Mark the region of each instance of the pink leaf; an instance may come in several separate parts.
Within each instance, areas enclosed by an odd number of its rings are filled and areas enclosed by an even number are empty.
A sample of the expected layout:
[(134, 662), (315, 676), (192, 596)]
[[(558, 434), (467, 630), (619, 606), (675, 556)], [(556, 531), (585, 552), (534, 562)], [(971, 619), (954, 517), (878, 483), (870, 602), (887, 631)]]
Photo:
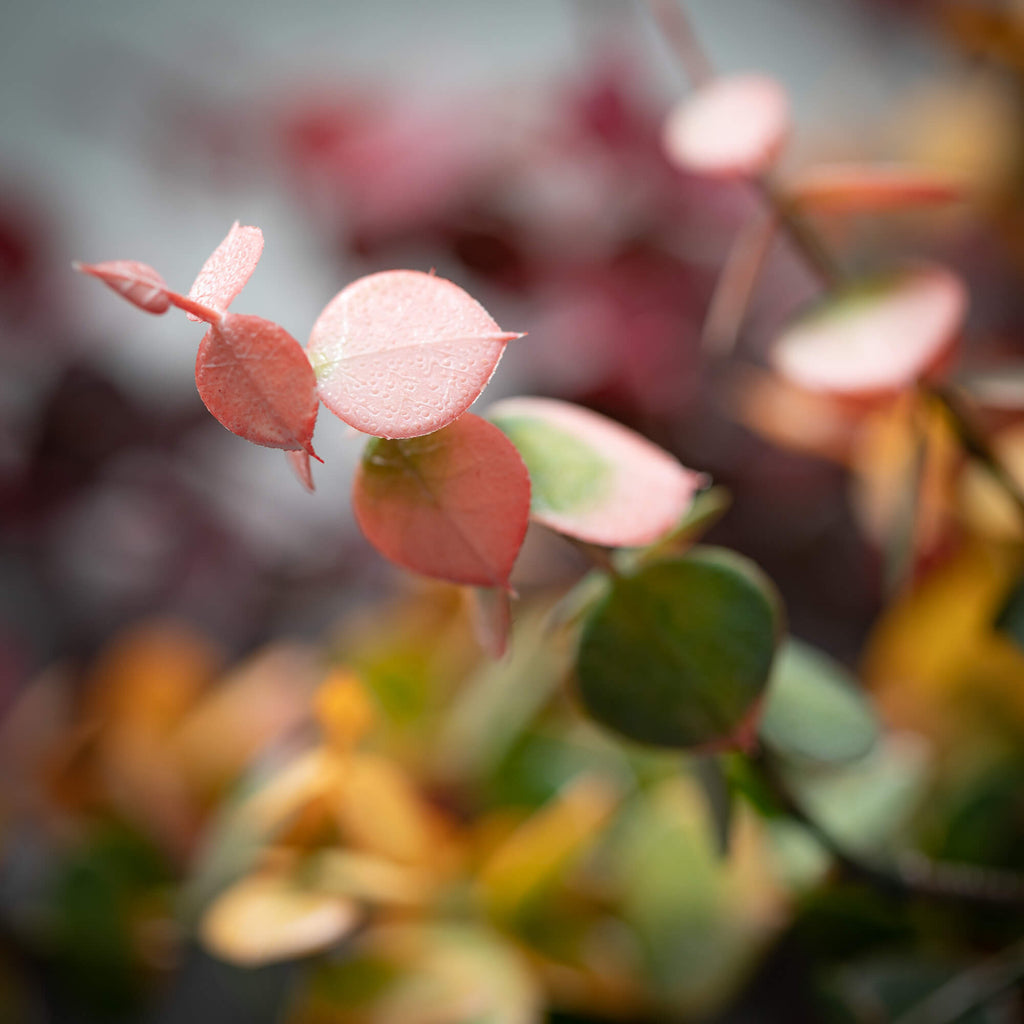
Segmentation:
[(756, 175), (769, 169), (781, 150), (790, 130), (789, 99), (780, 84), (765, 75), (748, 74), (716, 79), (679, 103), (670, 113), (664, 126), (663, 143), (669, 159), (682, 170), (711, 177), (730, 178)]
[(436, 431), (459, 417), (480, 394), (495, 370), (507, 342), (522, 335), (503, 332), (483, 308), (462, 289), (446, 280), (416, 271), (389, 271), (361, 278), (343, 290), (325, 308), (313, 327), (308, 351), (316, 369), (320, 396), (327, 408), (358, 430), (386, 438), (408, 438)]
[(311, 493), (315, 491), (315, 486), (312, 474), (310, 457), (309, 452), (303, 449), (297, 450), (286, 450), (285, 454), (295, 474), (303, 486)]
[(830, 297), (791, 324), (777, 342), (772, 356), (775, 369), (788, 380), (803, 388), (864, 399), (891, 395), (944, 368), (960, 335), (967, 306), (967, 290), (959, 277), (940, 266), (915, 268), (855, 286)]
[(301, 449), (316, 458), (311, 442), (318, 406), (313, 372), (302, 346), (281, 327), (260, 317), (228, 314), (218, 323), (214, 323), (201, 342), (196, 363), (196, 382), (201, 398), (209, 410), (227, 429), (256, 444), (283, 449)]
[(963, 197), (964, 187), (951, 177), (932, 170), (897, 164), (868, 165), (836, 164), (813, 167), (799, 175), (789, 188), (790, 197), (804, 205), (820, 211), (855, 212), (906, 208), (952, 202)]
[(542, 398), (516, 398), (498, 402), (487, 415), (512, 441), (529, 469), (532, 491), (531, 518), (557, 531), (590, 543), (612, 547), (644, 546), (656, 540), (677, 524), (690, 507), (696, 492), (703, 484), (705, 477), (682, 466), (674, 457), (633, 431), (605, 417), (569, 403)]
[(369, 542), (394, 563), (425, 575), (474, 586), (507, 588), (512, 567), (524, 538), (529, 517), (530, 487), (528, 473), (514, 447), (496, 427), (472, 414), (468, 414), (429, 436), (398, 440), (374, 439), (369, 442), (354, 482), (353, 506), (357, 522)]
[(73, 263), (76, 270), (97, 278), (130, 302), (142, 309), (153, 314), (163, 314), (171, 304), (166, 283), (158, 272), (151, 267), (140, 262), (127, 260), (117, 260), (94, 264)]
[[(262, 232), (258, 227), (242, 226), (235, 220), (228, 234), (203, 265), (189, 292), (189, 298), (207, 307), (224, 313), (232, 301), (240, 292), (251, 276), (262, 254), (264, 242)], [(188, 317), (193, 320), (206, 319), (189, 312)]]

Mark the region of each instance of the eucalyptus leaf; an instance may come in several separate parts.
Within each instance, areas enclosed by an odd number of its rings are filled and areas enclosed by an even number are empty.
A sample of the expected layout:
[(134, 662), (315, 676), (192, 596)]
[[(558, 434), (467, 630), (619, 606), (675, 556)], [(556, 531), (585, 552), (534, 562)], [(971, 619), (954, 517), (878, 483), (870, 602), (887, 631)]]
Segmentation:
[(680, 558), (646, 566), (635, 573), (615, 578), (606, 597), (594, 607), (584, 624), (577, 656), (577, 672), (581, 697), (588, 712), (600, 723), (629, 738), (648, 744), (679, 749), (743, 746), (767, 684), (781, 623), (781, 607), (773, 586), (752, 563), (730, 552), (705, 547)]

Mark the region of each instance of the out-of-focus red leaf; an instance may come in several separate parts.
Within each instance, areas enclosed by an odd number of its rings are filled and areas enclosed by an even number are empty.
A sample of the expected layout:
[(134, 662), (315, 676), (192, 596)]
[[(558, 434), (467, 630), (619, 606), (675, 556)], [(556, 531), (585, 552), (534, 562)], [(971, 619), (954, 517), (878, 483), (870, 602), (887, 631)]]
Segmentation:
[[(228, 234), (203, 265), (188, 294), (189, 298), (212, 309), (225, 312), (232, 301), (240, 292), (252, 274), (262, 254), (264, 242), (262, 232), (258, 227), (242, 226), (235, 220)], [(202, 318), (188, 312), (189, 319), (198, 321)]]
[(141, 262), (128, 260), (114, 260), (95, 264), (73, 263), (75, 269), (102, 281), (128, 301), (147, 312), (162, 315), (171, 305), (168, 286), (159, 273), (151, 267)]
[(790, 130), (790, 115), (788, 98), (780, 83), (765, 75), (749, 74), (717, 79), (683, 100), (671, 111), (664, 126), (663, 141), (668, 158), (681, 169), (712, 177), (731, 178), (755, 175), (769, 169), (782, 148)]
[(963, 198), (963, 185), (953, 178), (930, 169), (901, 164), (837, 164), (813, 167), (800, 174), (787, 190), (794, 200), (814, 210), (833, 212), (855, 212), (896, 209), (943, 204)]
[(945, 366), (959, 337), (967, 306), (967, 291), (959, 276), (940, 266), (922, 266), (858, 285), (832, 296), (790, 325), (775, 345), (772, 359), (778, 372), (793, 383), (810, 390), (865, 399), (882, 397), (896, 393)]
[(308, 349), (317, 373), (319, 393), (324, 404), (341, 419), (364, 432), (386, 438), (408, 438), (439, 430), (462, 414), (486, 386), (508, 342), (522, 335), (503, 331), (473, 298), (450, 281), (417, 271), (389, 271), (361, 278), (340, 292), (326, 307), (314, 325)]
[(675, 526), (687, 511), (705, 477), (682, 466), (674, 457), (638, 434), (605, 417), (584, 408), (556, 400), (537, 398), (516, 398), (498, 402), (487, 414), (510, 438), (529, 469), (532, 489), (531, 517), (550, 528), (588, 542), (613, 547), (641, 546), (651, 543)]
[(530, 483), (527, 471), (514, 447), (500, 430), (478, 417), (468, 413), (441, 430), (424, 437), (394, 440), (376, 439), (370, 441), (354, 482), (353, 507), (357, 521), (367, 539), (387, 558), (401, 566), (429, 576), (475, 586), (507, 588), (512, 567), (524, 539), (529, 515)]
[(218, 323), (214, 323), (202, 340), (196, 362), (196, 382), (201, 398), (209, 410), (227, 429), (256, 444), (283, 449), (301, 449), (316, 458), (311, 441), (318, 407), (313, 370), (301, 345), (280, 326), (259, 317), (228, 314)]

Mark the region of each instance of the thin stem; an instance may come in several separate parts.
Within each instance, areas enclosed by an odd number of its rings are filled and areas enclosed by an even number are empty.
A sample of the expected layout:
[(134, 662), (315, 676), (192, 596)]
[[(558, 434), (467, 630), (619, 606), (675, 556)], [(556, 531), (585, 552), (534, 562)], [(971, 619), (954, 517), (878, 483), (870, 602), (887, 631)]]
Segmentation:
[(673, 0), (646, 0), (649, 9), (692, 87), (697, 88), (714, 79), (715, 72), (710, 60), (691, 24), (685, 9)]
[(948, 415), (965, 451), (988, 470), (1014, 504), (1023, 524), (1024, 522), (1024, 492), (1013, 475), (1009, 471), (994, 450), (982, 431), (976, 425), (965, 403), (953, 388), (937, 384), (922, 385), (923, 393), (941, 405)]
[(762, 751), (752, 762), (776, 800), (787, 815), (806, 829), (830, 854), (844, 875), (852, 879), (865, 881), (881, 891), (902, 899), (917, 898), (1019, 910), (1024, 908), (1024, 877), (1008, 872), (969, 865), (935, 862), (919, 854), (905, 854), (891, 865), (874, 862), (848, 850), (825, 828), (811, 816), (793, 793), (771, 757)]

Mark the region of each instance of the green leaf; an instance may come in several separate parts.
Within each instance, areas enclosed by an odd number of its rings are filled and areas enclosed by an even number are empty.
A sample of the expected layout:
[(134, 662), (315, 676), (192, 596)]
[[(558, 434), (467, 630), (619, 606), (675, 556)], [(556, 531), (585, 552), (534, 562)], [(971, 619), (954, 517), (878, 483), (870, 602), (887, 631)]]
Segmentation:
[(627, 737), (648, 744), (683, 749), (744, 746), (764, 693), (781, 625), (781, 606), (772, 584), (752, 563), (730, 552), (708, 548), (695, 550), (686, 557), (647, 566), (633, 574), (615, 579), (606, 598), (595, 607), (584, 625), (577, 657), (579, 688), (585, 707), (596, 720)]
[(878, 726), (873, 710), (855, 681), (843, 667), (824, 654), (791, 638), (781, 649), (773, 670), (760, 731), (763, 740), (781, 754), (820, 763), (839, 764), (859, 759), (870, 751), (878, 738)]
[(1024, 577), (1016, 582), (1006, 596), (994, 622), (995, 629), (1005, 635), (1014, 642), (1017, 647), (1024, 650)]

